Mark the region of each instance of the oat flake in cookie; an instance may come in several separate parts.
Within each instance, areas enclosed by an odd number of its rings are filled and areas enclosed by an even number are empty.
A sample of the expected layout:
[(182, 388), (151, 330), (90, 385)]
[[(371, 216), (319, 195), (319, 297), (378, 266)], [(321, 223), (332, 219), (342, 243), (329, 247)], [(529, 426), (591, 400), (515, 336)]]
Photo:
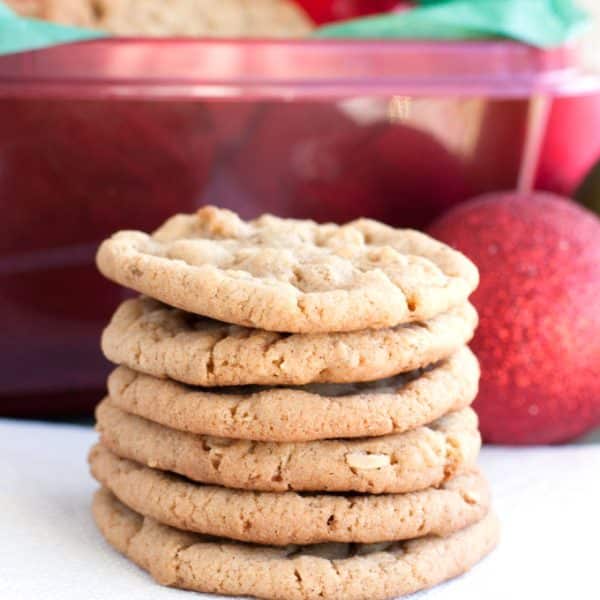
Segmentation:
[(406, 322), (429, 319), (464, 303), (478, 283), (478, 270), (465, 256), (424, 234), (411, 230), (396, 229), (371, 220), (361, 219), (342, 226), (279, 218), (267, 215), (246, 223), (231, 211), (208, 206), (191, 215), (176, 215), (151, 235), (135, 231), (121, 231), (102, 243), (97, 256), (98, 269), (108, 278), (175, 307), (226, 322), (273, 331), (308, 333), (350, 331), (394, 326)]

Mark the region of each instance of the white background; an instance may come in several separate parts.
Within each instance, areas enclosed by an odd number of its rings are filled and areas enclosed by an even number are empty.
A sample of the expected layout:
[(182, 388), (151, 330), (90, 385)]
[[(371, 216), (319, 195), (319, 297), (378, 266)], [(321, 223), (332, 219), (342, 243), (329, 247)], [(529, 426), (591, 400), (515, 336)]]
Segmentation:
[[(90, 513), (90, 500), (96, 485), (87, 472), (86, 453), (96, 437), (92, 429), (67, 425), (27, 424), (0, 419), (0, 600), (189, 600), (215, 597), (158, 587), (150, 577), (109, 548), (95, 528)], [(546, 448), (484, 448), (480, 462), (492, 483), (496, 510), (502, 521), (503, 537), (499, 548), (468, 575), (412, 598), (432, 600), (534, 600), (541, 599), (600, 600), (600, 444)]]

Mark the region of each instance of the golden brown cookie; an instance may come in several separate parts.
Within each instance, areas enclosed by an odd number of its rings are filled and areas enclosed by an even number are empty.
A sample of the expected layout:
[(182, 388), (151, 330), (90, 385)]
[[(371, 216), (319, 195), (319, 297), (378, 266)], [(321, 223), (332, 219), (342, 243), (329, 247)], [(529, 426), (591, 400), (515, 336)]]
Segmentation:
[(478, 284), (478, 270), (464, 255), (418, 231), (393, 228), (371, 220), (361, 219), (342, 226), (266, 216), (245, 223), (233, 212), (208, 206), (191, 215), (176, 215), (150, 236), (138, 231), (121, 231), (102, 243), (97, 255), (97, 266), (107, 278), (175, 307), (230, 323), (273, 331), (305, 333), (347, 331), (395, 326), (401, 323), (426, 320), (463, 304)]
[(227, 37), (295, 37), (307, 35), (314, 26), (301, 8), (292, 0), (198, 0), (97, 0), (38, 0), (39, 7), (37, 17), (64, 24), (104, 30), (117, 35)]
[(469, 408), (450, 414), (430, 424), (404, 433), (373, 438), (345, 439), (297, 443), (272, 443), (203, 436), (175, 430), (127, 413), (103, 401), (96, 410), (97, 426), (103, 444), (118, 455), (152, 467), (177, 473), (196, 481), (234, 488), (268, 491), (351, 491), (375, 493), (400, 493), (419, 490), (441, 484), (458, 471), (473, 467), (481, 446), (476, 414)]
[(146, 297), (126, 300), (117, 310), (102, 337), (102, 349), (108, 359), (143, 373), (184, 383), (203, 386), (260, 385), (302, 385), (310, 383), (352, 383), (379, 379), (427, 366), (449, 356), (470, 340), (477, 324), (477, 312), (467, 303), (424, 322), (416, 322), (385, 329), (332, 334), (297, 334), (289, 335), (257, 329), (251, 329), (200, 317), (168, 306)]
[(108, 381), (109, 403), (125, 411), (178, 430), (219, 437), (281, 442), (308, 441), (321, 439), (378, 436), (403, 432), (429, 423), (449, 412), (465, 408), (476, 397), (479, 375), (478, 361), (466, 346), (448, 359), (428, 369), (373, 382), (360, 384), (314, 384), (297, 388), (192, 388), (170, 381), (139, 374), (122, 366), (111, 374)]
[(178, 530), (142, 516), (124, 506), (108, 490), (99, 490), (94, 498), (93, 513), (99, 529), (110, 544), (152, 575), (160, 584), (204, 592), (282, 600), (384, 600), (424, 589), (465, 572), (493, 549), (499, 539), (499, 527), (496, 518), (490, 514), (477, 523), (446, 537), (430, 536), (410, 541), (369, 545), (357, 544), (321, 544), (314, 546), (270, 547), (239, 543)]
[(127, 506), (139, 513), (176, 528), (248, 542), (273, 545), (310, 544), (326, 542), (369, 543), (407, 539), (431, 534), (447, 535), (481, 520), (488, 511), (490, 503), (489, 489), (481, 473), (477, 469), (457, 476), (440, 487), (404, 494), (376, 495), (302, 494), (294, 492), (273, 493), (236, 490), (194, 483), (179, 476), (156, 470), (117, 456), (101, 445), (96, 445), (90, 453), (89, 460), (93, 476)]

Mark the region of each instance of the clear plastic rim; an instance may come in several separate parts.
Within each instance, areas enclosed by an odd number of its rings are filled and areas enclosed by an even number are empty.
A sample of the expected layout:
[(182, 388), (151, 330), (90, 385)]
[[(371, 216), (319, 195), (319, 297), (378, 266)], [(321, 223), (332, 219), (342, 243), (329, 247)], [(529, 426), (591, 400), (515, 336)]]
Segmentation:
[(318, 99), (354, 96), (402, 94), (455, 95), (474, 94), (495, 97), (522, 97), (534, 94), (571, 95), (600, 91), (600, 78), (583, 72), (577, 67), (575, 46), (566, 46), (551, 50), (542, 50), (509, 41), (458, 42), (323, 40), (205, 40), (178, 38), (106, 38), (0, 57), (0, 96), (40, 96), (101, 98), (110, 97), (127, 97), (176, 99), (215, 98), (225, 99), (290, 98)]

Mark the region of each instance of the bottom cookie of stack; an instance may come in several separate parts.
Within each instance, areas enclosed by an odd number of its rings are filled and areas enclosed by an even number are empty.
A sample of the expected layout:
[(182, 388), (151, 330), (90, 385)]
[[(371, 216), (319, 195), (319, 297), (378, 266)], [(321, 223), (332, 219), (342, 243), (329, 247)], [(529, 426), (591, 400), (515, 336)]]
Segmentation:
[(495, 515), (489, 513), (479, 521), (446, 537), (429, 536), (413, 540), (378, 544), (324, 544), (309, 546), (258, 546), (182, 531), (135, 512), (125, 506), (106, 488), (97, 491), (93, 505), (94, 517), (101, 531), (109, 543), (152, 575), (159, 583), (185, 589), (224, 594), (289, 600), (319, 598), (354, 600), (365, 599), (376, 600), (396, 597), (429, 587), (463, 573), (491, 551), (497, 542), (499, 530)]

